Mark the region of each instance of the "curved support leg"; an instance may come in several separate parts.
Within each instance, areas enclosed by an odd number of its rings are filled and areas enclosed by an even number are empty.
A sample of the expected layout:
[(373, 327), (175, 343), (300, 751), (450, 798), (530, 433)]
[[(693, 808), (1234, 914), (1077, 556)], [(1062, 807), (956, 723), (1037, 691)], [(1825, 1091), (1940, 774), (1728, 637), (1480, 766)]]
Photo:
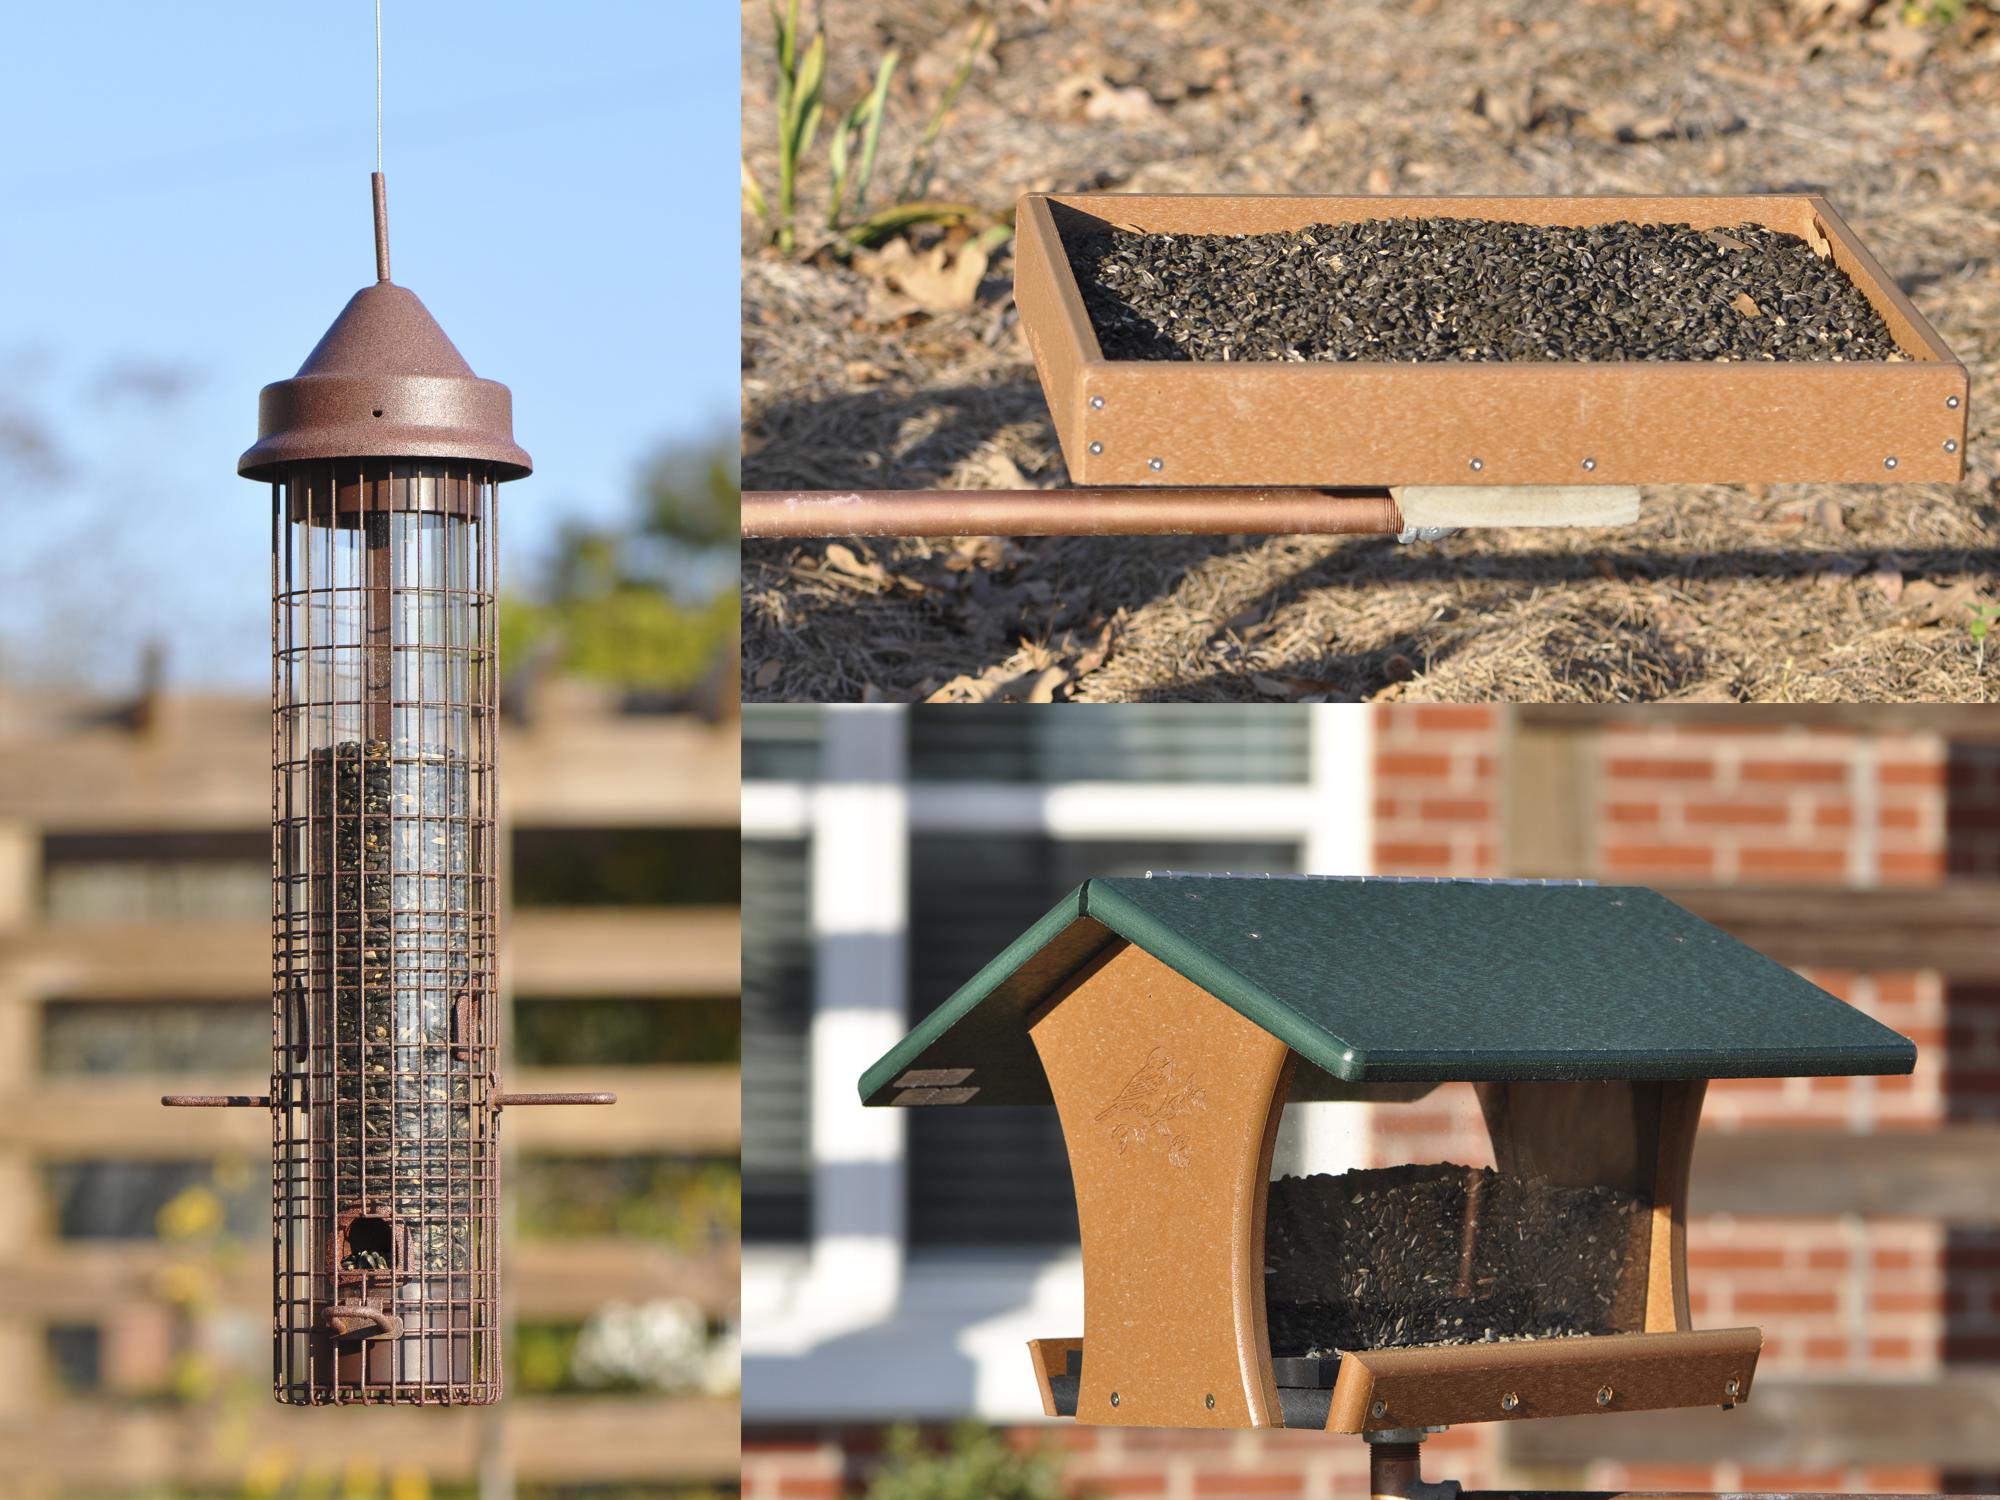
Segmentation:
[(1120, 944), (1101, 956), (1049, 1003), (1029, 1027), (1058, 1107), (1078, 1205), (1085, 1278), (1085, 1327), (1076, 1413), (1081, 1422), (1116, 1425), (1243, 1428), (1284, 1425), (1271, 1366), (1264, 1303), (1264, 1232), (1272, 1147), (1294, 1056), (1284, 1043), (1138, 947)]

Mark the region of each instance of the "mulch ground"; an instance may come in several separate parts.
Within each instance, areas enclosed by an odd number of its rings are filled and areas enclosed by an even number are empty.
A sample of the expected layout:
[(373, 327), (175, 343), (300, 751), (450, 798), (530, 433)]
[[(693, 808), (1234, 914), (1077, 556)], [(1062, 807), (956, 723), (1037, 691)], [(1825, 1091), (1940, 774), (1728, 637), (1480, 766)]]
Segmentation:
[[(1406, 548), (1381, 538), (974, 539), (745, 543), (744, 696), (780, 700), (1985, 700), (2000, 691), (2000, 636), (1983, 662), (1974, 606), (2000, 601), (2000, 470), (1992, 413), (2000, 403), (2000, 32), (1980, 5), (1943, 36), (1901, 27), (1895, 6), (1736, 0), (1622, 0), (1271, 7), (1248, 0), (1009, 0), (942, 139), (933, 197), (970, 200), (1000, 218), (1020, 190), (1598, 193), (1823, 190), (1957, 352), (1973, 376), (1968, 478), (1958, 485), (1647, 489), (1640, 524), (1613, 531), (1488, 530)], [(1005, 249), (982, 270), (952, 241), (846, 262), (827, 252), (786, 258), (767, 251), (745, 221), (743, 392), (747, 488), (1052, 486), (1067, 479), (1011, 301)], [(890, 44), (908, 60), (883, 139), (884, 181), (959, 57), (970, 12), (911, 1), (825, 0), (831, 107), (846, 108)], [(774, 179), (766, 7), (746, 5), (745, 138), (753, 172)], [(801, 188), (809, 219), (823, 182), (817, 166)]]

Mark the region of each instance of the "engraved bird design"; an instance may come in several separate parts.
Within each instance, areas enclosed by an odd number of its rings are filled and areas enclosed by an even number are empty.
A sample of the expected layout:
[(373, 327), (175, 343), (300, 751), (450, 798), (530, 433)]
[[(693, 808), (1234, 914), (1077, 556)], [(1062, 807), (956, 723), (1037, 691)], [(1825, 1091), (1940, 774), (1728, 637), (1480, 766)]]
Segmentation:
[(1168, 1161), (1176, 1167), (1186, 1167), (1192, 1155), (1187, 1138), (1169, 1123), (1185, 1114), (1205, 1109), (1205, 1096), (1193, 1078), (1182, 1079), (1165, 1048), (1156, 1046), (1111, 1102), (1093, 1118), (1100, 1122), (1120, 1115), (1112, 1130), (1119, 1154), (1155, 1135), (1168, 1142)]

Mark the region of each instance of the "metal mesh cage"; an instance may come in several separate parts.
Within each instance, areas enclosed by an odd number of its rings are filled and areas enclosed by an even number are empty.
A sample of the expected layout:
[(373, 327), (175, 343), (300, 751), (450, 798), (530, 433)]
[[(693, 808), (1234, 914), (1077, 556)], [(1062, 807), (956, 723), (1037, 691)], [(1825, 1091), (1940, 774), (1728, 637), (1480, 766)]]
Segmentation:
[(487, 1402), (501, 1387), (497, 1227), (499, 1022), (494, 985), (495, 479), (483, 465), (372, 461), (294, 464), (273, 486), (273, 1153), (276, 1395), (284, 1402)]

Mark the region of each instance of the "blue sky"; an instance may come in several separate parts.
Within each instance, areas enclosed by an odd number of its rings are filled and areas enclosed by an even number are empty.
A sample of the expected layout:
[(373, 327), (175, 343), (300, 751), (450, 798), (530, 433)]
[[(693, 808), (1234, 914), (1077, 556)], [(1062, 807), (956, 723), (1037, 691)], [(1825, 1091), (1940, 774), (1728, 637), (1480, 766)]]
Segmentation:
[[(269, 522), (267, 492), (235, 476), (235, 457), (253, 441), (258, 387), (291, 374), (351, 294), (374, 276), (367, 185), (374, 158), (373, 0), (208, 0), (194, 5), (79, 0), (61, 5), (7, 7), (0, 35), (10, 74), (0, 107), (0, 483), (0, 675), (129, 680), (141, 641), (160, 639), (178, 685), (268, 682)], [(694, 0), (595, 0), (567, 7), (513, 0), (384, 0), (386, 150), (394, 276), (419, 294), (478, 373), (513, 387), (517, 436), (538, 467), (504, 495), (503, 568), (518, 583), (563, 518), (619, 515), (641, 459), (659, 443), (721, 431), (738, 410), (738, 9)], [(52, 433), (53, 453), (24, 452), (24, 430)]]

